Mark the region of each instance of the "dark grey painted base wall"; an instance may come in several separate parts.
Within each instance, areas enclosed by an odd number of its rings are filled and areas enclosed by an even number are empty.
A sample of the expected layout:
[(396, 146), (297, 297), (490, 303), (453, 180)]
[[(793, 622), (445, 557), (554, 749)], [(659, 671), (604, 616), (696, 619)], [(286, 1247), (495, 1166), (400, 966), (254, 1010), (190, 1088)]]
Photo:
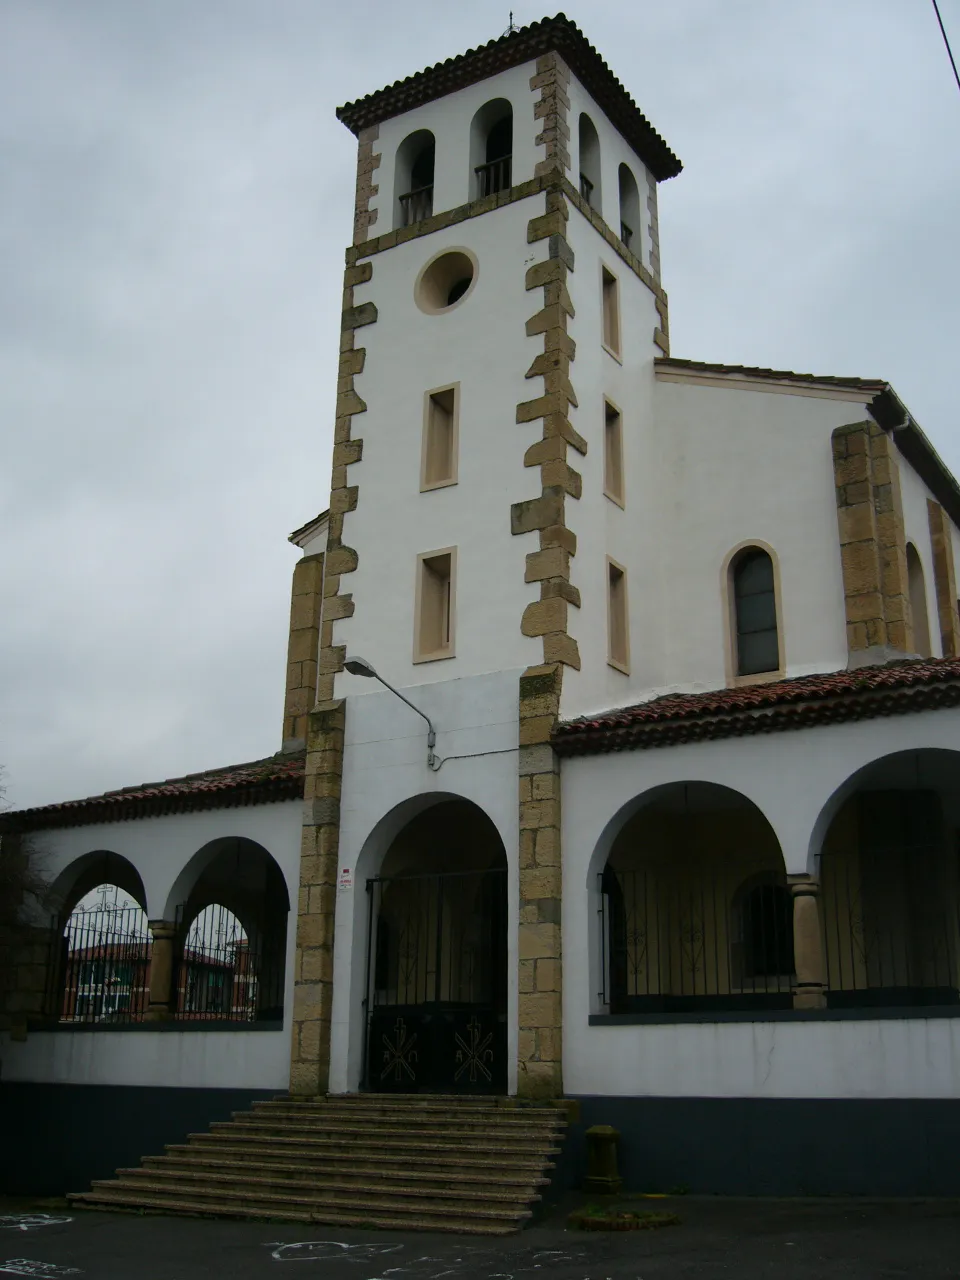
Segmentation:
[(10, 1082), (0, 1084), (0, 1194), (58, 1195), (86, 1189), (94, 1178), (109, 1178), (118, 1167), (136, 1167), (144, 1155), (162, 1154), (165, 1144), (182, 1142), (190, 1132), (203, 1131), (212, 1121), (229, 1119), (231, 1111), (247, 1109), (253, 1100), (276, 1096), (276, 1090), (203, 1089), (114, 1086), (83, 1086)]
[[(664, 1191), (684, 1187), (695, 1193), (766, 1195), (960, 1195), (960, 1100), (728, 1099), (582, 1096), (580, 1120), (572, 1124), (554, 1175), (552, 1194), (580, 1185), (585, 1171), (585, 1130), (595, 1124), (613, 1124), (621, 1133), (620, 1168), (627, 1190)], [(94, 1178), (109, 1178), (117, 1167), (136, 1167), (144, 1155), (162, 1153), (165, 1144), (177, 1142), (261, 1098), (276, 1096), (274, 1090), (195, 1089), (0, 1083), (0, 1193), (50, 1195), (85, 1189)]]
[(666, 1191), (683, 1186), (693, 1193), (765, 1195), (960, 1195), (960, 1100), (845, 1099), (733, 1099), (582, 1096), (580, 1122), (572, 1124), (555, 1180), (568, 1187), (580, 1185), (585, 1169), (585, 1130), (595, 1124), (611, 1124), (620, 1131), (620, 1171), (628, 1190)]

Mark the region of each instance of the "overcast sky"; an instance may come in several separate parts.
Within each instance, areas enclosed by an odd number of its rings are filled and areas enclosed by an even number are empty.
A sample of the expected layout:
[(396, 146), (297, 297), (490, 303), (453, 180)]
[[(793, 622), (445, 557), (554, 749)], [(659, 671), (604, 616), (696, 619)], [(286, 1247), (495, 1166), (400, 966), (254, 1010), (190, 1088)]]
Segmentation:
[[(0, 0), (0, 601), (0, 761), (6, 765), (8, 801), (23, 807), (263, 756), (279, 748), (292, 550), (285, 536), (327, 503), (343, 251), (351, 232), (356, 140), (334, 118), (336, 106), (501, 34), (510, 4), (302, 0)], [(565, 6), (685, 164), (683, 175), (661, 186), (661, 251), (675, 356), (890, 379), (954, 471), (960, 471), (960, 428), (956, 407), (960, 281), (960, 101), (930, 3), (916, 0), (573, 0)], [(945, 22), (960, 53), (960, 0), (940, 0)], [(523, 24), (552, 11), (515, 0), (515, 19)]]

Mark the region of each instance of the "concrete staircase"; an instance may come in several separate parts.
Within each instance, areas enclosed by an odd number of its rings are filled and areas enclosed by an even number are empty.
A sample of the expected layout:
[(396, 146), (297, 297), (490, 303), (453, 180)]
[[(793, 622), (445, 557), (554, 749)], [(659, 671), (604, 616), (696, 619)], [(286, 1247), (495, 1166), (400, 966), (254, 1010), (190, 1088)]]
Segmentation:
[(140, 1168), (117, 1170), (117, 1179), (96, 1181), (90, 1191), (68, 1196), (79, 1207), (273, 1219), (370, 1228), (505, 1234), (521, 1229), (548, 1178), (566, 1123), (565, 1113), (558, 1108), (527, 1106), (505, 1098), (404, 1095), (342, 1095), (303, 1101), (284, 1097), (254, 1104), (252, 1111), (235, 1113), (230, 1121), (211, 1124), (209, 1132), (189, 1135), (187, 1143), (166, 1146), (164, 1155), (143, 1158)]

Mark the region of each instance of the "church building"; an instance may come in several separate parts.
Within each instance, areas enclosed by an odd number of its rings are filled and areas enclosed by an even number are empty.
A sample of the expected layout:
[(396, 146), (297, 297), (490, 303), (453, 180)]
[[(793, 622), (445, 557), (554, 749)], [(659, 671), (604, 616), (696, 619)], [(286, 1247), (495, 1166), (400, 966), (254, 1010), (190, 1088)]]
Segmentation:
[[(960, 487), (887, 381), (726, 365), (673, 356), (659, 248), (657, 191), (682, 165), (578, 27), (559, 14), (343, 105), (336, 114), (358, 140), (353, 244), (346, 251), (331, 479), (316, 485), (321, 514), (297, 531), (281, 750), (264, 760), (5, 816), (4, 849), (26, 839), (43, 852), (53, 883), (23, 947), (0, 1038), (0, 1119), (24, 1138), (4, 1189), (79, 1193), (101, 1179), (101, 1203), (184, 1206), (192, 1192), (172, 1165), (122, 1170), (250, 1109), (255, 1116), (360, 1117), (374, 1152), (406, 1108), (435, 1125), (513, 1123), (520, 1148), (541, 1124), (556, 1185), (582, 1177), (584, 1130), (603, 1123), (620, 1131), (620, 1172), (631, 1189), (776, 1194), (960, 1194), (960, 644), (955, 558), (960, 554)], [(392, 1223), (385, 1194), (356, 1189), (349, 1220), (310, 1200), (312, 1220)], [(436, 1227), (444, 1190), (430, 1182), (420, 1209)], [(245, 1212), (275, 1212), (248, 1187)]]

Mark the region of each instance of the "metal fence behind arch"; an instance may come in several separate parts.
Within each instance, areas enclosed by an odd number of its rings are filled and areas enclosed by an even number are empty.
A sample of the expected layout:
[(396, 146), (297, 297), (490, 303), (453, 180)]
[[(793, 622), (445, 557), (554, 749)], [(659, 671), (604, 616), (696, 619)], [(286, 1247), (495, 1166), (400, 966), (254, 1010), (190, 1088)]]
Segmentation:
[(654, 868), (607, 868), (598, 876), (601, 1003), (613, 1013), (685, 1013), (791, 1007), (794, 981), (792, 906), (784, 873), (771, 870), (753, 874), (738, 885), (722, 864), (684, 876), (658, 873)]
[(139, 905), (120, 905), (115, 901), (77, 908), (65, 919), (55, 916), (50, 923), (54, 941), (48, 973), (47, 1009), (50, 1015), (63, 1023), (77, 1024), (142, 1022), (148, 1005), (151, 940), (146, 917)]
[(274, 930), (262, 929), (249, 937), (234, 913), (221, 904), (211, 904), (200, 911), (184, 929), (185, 906), (176, 909), (177, 940), (174, 975), (175, 1018), (187, 1021), (270, 1021), (282, 1019), (285, 969), (285, 948)]

